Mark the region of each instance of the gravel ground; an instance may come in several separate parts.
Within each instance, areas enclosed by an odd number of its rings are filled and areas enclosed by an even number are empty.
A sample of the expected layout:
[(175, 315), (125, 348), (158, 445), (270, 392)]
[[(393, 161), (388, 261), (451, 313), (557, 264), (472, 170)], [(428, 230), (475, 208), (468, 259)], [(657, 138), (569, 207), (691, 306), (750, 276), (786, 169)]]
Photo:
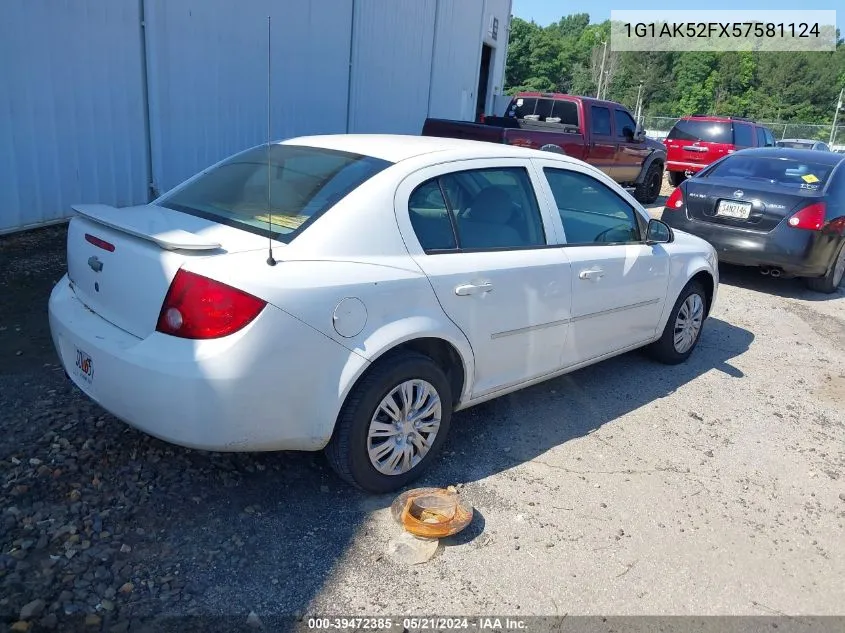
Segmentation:
[[(654, 364), (635, 352), (457, 414), (443, 460), (424, 479), (423, 485), (457, 484), (477, 514), (467, 531), (442, 542), (432, 560), (412, 567), (390, 555), (387, 542), (398, 534), (387, 509), (393, 497), (369, 497), (340, 484), (318, 454), (211, 454), (170, 446), (124, 426), (82, 396), (59, 369), (47, 329), (46, 302), (51, 287), (64, 271), (64, 227), (55, 227), (0, 239), (0, 430), (0, 624), (16, 630), (164, 630), (165, 626), (254, 630), (274, 616), (297, 614), (385, 615), (420, 614), (602, 614), (845, 615), (845, 291), (830, 297), (809, 292), (796, 280), (772, 280), (750, 271), (725, 269), (717, 307), (690, 362), (674, 368)], [(177, 619), (185, 615), (235, 618), (231, 620)], [(145, 617), (164, 614), (175, 619), (151, 624)]]

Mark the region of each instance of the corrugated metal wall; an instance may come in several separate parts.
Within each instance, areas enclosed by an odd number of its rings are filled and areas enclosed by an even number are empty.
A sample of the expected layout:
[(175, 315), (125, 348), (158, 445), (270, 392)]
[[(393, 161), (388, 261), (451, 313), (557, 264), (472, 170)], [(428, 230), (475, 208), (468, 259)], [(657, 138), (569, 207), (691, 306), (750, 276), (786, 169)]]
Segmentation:
[(323, 0), (307, 2), (260, 0), (237, 2), (230, 0), (146, 0), (148, 75), (154, 184), (159, 191), (167, 190), (193, 174), (235, 152), (267, 140), (268, 33), (267, 16), (271, 16), (272, 30), (271, 63), (272, 139), (306, 134), (339, 133), (346, 131), (347, 97), (352, 11), (350, 0)]
[(139, 0), (1, 0), (0, 5), (0, 233), (66, 218), (73, 202), (99, 202), (120, 206), (146, 201), (147, 164), (142, 83), (142, 54)]
[(355, 0), (352, 75), (349, 102), (349, 131), (355, 133), (419, 133), (428, 108), (436, 0)]
[(92, 201), (123, 207), (148, 201), (150, 183), (160, 193), (229, 154), (267, 140), (267, 15), (272, 16), (272, 137), (276, 139), (305, 134), (363, 132), (419, 134), (426, 115), (470, 119), (474, 116), (481, 46), (492, 13), (499, 17), (499, 38), (495, 45), (491, 83), (501, 89), (510, 0), (153, 0), (0, 0), (0, 148), (0, 233), (69, 217), (71, 204)]
[(463, 0), (438, 0), (431, 85), (428, 107), (430, 117), (472, 119), (474, 115), (475, 94), (477, 89), (480, 55), (480, 45), (478, 37), (467, 37), (467, 24), (475, 25), (480, 34), (484, 11), (484, 2), (467, 2)]

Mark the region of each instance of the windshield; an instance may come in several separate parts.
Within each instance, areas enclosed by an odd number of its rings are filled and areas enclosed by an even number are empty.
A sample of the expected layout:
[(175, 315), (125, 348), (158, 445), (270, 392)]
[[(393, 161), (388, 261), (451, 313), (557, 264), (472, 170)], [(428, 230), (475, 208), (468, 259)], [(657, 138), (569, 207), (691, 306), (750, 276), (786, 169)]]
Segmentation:
[(289, 242), (314, 220), (371, 177), (388, 167), (392, 163), (371, 157), (325, 149), (283, 144), (276, 144), (268, 146), (253, 148), (229, 158), (188, 184), (161, 198), (158, 205), (262, 235), (268, 235), (283, 242)]
[(667, 137), (669, 139), (676, 139), (684, 141), (700, 141), (733, 144), (733, 138), (732, 127), (730, 123), (720, 122), (689, 120), (679, 120), (670, 131)]
[(823, 188), (834, 166), (797, 160), (788, 158), (772, 157), (758, 157), (735, 155), (726, 158), (708, 171), (699, 176), (707, 178), (720, 177), (757, 180), (792, 188), (814, 191)]

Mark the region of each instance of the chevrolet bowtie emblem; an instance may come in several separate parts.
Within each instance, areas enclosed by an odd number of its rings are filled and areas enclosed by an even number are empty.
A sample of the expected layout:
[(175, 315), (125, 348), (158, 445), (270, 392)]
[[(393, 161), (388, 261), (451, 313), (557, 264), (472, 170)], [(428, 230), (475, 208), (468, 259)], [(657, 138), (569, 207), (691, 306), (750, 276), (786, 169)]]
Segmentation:
[(93, 256), (88, 259), (88, 264), (91, 269), (95, 272), (100, 272), (103, 267), (103, 263), (95, 256)]

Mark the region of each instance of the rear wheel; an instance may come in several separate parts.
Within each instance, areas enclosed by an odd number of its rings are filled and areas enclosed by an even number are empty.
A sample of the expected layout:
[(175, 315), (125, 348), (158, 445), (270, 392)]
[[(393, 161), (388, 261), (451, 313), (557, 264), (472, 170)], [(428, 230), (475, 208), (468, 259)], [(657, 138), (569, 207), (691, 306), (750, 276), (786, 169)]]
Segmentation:
[(706, 308), (706, 295), (704, 289), (696, 280), (688, 284), (680, 294), (674, 306), (660, 339), (647, 348), (648, 353), (655, 359), (665, 364), (674, 365), (685, 361), (690, 355), (698, 343), (704, 323)]
[(672, 186), (676, 187), (686, 180), (686, 176), (684, 172), (670, 171), (668, 173), (669, 181)]
[(845, 241), (843, 241), (828, 271), (825, 276), (817, 278), (807, 278), (805, 281), (809, 288), (815, 291), (830, 294), (835, 293), (845, 276)]
[(442, 369), (427, 356), (410, 352), (401, 352), (382, 359), (364, 376), (349, 395), (339, 416), (333, 436), (325, 450), (329, 463), (341, 478), (358, 487), (373, 493), (386, 493), (400, 488), (422, 475), (436, 457), (448, 433), (452, 411), (452, 395), (449, 382)]
[(663, 168), (662, 164), (656, 162), (652, 162), (648, 169), (642, 182), (638, 184), (634, 192), (634, 196), (640, 203), (651, 204), (658, 198), (662, 187), (663, 175)]

